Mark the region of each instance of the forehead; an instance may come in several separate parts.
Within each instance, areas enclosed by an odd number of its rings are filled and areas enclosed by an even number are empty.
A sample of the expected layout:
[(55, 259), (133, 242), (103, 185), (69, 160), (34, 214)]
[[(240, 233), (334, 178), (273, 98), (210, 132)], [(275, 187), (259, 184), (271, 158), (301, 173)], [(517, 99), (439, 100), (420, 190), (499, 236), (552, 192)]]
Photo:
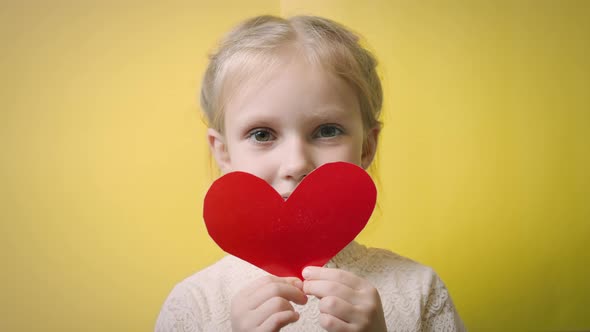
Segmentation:
[(272, 68), (266, 67), (263, 71), (252, 76), (247, 76), (235, 83), (225, 110), (224, 122), (244, 121), (249, 117), (263, 115), (267, 117), (292, 116), (322, 118), (360, 114), (358, 102), (354, 91), (344, 80), (329, 72), (319, 65), (313, 64), (300, 57), (281, 57)]
[(245, 94), (271, 80), (282, 69), (297, 58), (308, 61), (311, 66), (312, 64), (306, 57), (304, 52), (295, 46), (287, 46), (264, 52), (257, 51), (257, 52), (244, 51), (235, 53), (225, 64), (221, 74), (223, 78), (221, 90), (221, 98), (226, 106), (237, 97)]

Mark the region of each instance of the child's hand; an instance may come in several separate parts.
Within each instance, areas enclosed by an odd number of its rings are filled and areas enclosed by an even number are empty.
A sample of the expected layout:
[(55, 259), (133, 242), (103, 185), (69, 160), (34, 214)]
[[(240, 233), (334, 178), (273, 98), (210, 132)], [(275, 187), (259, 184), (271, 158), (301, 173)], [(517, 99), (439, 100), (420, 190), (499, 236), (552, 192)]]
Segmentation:
[(298, 320), (299, 315), (288, 301), (303, 305), (307, 302), (307, 298), (302, 289), (303, 283), (297, 278), (281, 278), (269, 275), (257, 279), (239, 291), (232, 300), (231, 309), (231, 322), (233, 331), (278, 331), (283, 327)]
[(328, 331), (387, 331), (380, 297), (377, 290), (367, 281), (349, 272), (336, 269), (313, 267), (306, 267), (303, 272), (304, 280), (303, 290), (306, 294), (315, 296), (319, 298), (320, 326)]

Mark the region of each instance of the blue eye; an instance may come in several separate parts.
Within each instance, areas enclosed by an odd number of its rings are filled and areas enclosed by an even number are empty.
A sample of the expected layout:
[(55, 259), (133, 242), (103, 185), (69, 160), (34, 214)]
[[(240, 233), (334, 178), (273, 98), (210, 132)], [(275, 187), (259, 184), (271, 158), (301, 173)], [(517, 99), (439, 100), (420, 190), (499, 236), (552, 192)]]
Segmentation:
[(316, 134), (316, 137), (321, 138), (326, 138), (335, 137), (342, 134), (343, 132), (341, 129), (336, 126), (332, 125), (325, 125), (320, 128), (319, 129)]
[(265, 129), (255, 129), (248, 134), (248, 139), (252, 139), (256, 142), (266, 142), (270, 141), (274, 139), (274, 136), (269, 130)]

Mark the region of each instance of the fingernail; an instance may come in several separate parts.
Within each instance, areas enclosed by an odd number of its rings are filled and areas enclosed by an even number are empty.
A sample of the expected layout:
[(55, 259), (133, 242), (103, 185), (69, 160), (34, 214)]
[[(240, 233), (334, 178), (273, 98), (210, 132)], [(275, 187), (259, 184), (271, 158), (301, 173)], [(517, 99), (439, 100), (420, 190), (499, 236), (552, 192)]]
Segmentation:
[(307, 268), (304, 268), (302, 272), (302, 276), (306, 279), (310, 277), (311, 276), (311, 272), (309, 268), (305, 267)]

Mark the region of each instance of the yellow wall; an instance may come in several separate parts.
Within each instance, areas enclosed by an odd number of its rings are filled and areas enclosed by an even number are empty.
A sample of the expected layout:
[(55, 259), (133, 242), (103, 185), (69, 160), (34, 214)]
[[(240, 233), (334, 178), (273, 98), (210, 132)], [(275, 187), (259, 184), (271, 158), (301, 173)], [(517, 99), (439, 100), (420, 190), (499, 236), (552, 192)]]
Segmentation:
[(1, 310), (0, 331), (151, 331), (161, 305), (173, 284), (222, 256), (207, 235), (200, 216), (203, 196), (212, 178), (196, 96), (207, 52), (227, 29), (245, 17), (261, 13), (281, 14), (312, 13), (334, 18), (361, 32), (379, 57), (386, 94), (385, 124), (379, 154), (380, 207), (368, 229), (360, 237), (361, 242), (391, 249), (434, 267), (449, 287), (462, 317), (471, 331), (563, 330), (590, 329), (588, 272), (590, 227), (590, 175), (590, 83), (590, 1), (364, 1), (216, 1), (116, 4), (93, 1), (5, 1), (0, 4), (0, 157)]

